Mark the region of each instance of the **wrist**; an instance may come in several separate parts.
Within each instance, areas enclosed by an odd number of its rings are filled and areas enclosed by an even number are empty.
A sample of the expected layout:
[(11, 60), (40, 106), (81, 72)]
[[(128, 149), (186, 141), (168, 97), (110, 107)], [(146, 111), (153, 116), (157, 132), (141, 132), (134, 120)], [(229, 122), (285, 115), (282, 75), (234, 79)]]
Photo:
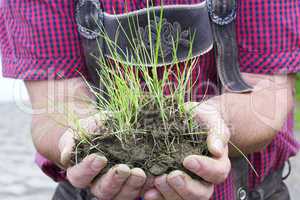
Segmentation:
[(51, 162), (56, 163), (59, 165), (61, 164), (60, 159), (59, 141), (61, 137), (66, 130), (67, 128), (62, 126), (58, 126), (55, 122), (51, 120), (50, 121), (48, 117), (38, 116), (40, 117), (34, 116), (32, 119), (32, 132), (31, 130), (32, 138), (33, 142), (37, 151), (41, 155), (47, 159), (53, 161)]

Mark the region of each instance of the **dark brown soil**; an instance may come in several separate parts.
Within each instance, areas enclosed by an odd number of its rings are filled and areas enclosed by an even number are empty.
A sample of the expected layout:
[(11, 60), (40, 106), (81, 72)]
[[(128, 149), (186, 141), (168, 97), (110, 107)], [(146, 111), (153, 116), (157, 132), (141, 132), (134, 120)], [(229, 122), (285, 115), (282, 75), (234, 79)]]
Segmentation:
[(108, 160), (108, 165), (102, 173), (105, 173), (108, 169), (117, 164), (126, 164), (130, 167), (138, 167), (143, 169), (147, 175), (153, 175), (158, 176), (176, 170), (182, 170), (190, 174), (183, 168), (182, 163), (183, 159), (189, 155), (208, 155), (206, 143), (206, 136), (204, 129), (195, 125), (190, 125), (189, 117), (185, 116), (180, 116), (177, 106), (170, 100), (167, 104), (166, 112), (168, 121), (164, 123), (158, 109), (150, 102), (140, 110), (138, 120), (135, 124), (135, 129), (128, 133), (122, 135), (122, 142), (112, 133), (114, 128), (111, 127), (111, 119), (107, 120), (105, 128), (102, 129), (101, 134), (93, 136), (89, 139), (89, 143), (80, 143), (80, 141), (76, 141), (77, 145), (73, 158), (74, 163), (79, 162), (87, 155), (93, 153), (98, 153), (105, 156)]

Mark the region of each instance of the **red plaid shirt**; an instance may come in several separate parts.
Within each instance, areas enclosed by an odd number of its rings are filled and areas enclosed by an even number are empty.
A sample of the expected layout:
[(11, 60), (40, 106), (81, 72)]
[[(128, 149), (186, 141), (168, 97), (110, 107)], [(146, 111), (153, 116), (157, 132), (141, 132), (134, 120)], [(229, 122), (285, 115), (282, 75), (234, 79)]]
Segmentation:
[[(70, 0), (45, 0), (41, 1), (19, 0), (1, 0), (0, 5), (0, 43), (3, 66), (3, 75), (7, 77), (29, 80), (41, 80), (67, 78), (79, 76), (78, 72), (85, 72), (85, 65), (74, 16), (74, 2)], [(245, 72), (264, 74), (286, 74), (300, 72), (300, 0), (295, 0), (238, 0), (237, 23), (237, 37), (241, 70)], [(293, 136), (293, 117), (291, 112), (282, 130), (277, 135), (273, 142), (260, 152), (248, 156), (258, 172), (260, 177), (255, 176), (253, 171), (249, 170), (249, 187), (252, 188), (261, 182), (270, 171), (281, 167), (288, 158), (296, 154), (299, 147)], [(206, 86), (202, 83), (208, 80), (212, 83), (216, 81), (215, 65), (213, 53), (209, 52), (201, 57), (197, 68), (194, 72), (194, 76), (201, 78), (196, 92), (199, 96), (206, 91)], [(122, 13), (126, 10), (131, 11), (146, 7), (147, 0), (102, 0), (103, 9), (110, 13)], [(231, 200), (236, 198), (234, 193), (232, 173), (225, 182), (215, 187), (213, 200)], [(38, 162), (46, 173), (59, 177), (52, 163), (39, 156)], [(203, 0), (164, 0), (164, 4), (187, 4), (198, 3)]]

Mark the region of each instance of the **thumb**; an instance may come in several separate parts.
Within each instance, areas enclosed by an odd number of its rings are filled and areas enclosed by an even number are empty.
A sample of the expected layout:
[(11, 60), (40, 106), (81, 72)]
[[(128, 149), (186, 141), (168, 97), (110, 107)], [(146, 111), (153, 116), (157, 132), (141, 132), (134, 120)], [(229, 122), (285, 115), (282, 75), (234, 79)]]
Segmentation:
[(228, 143), (230, 136), (230, 132), (218, 109), (217, 104), (208, 100), (209, 101), (201, 102), (202, 103), (196, 102), (187, 102), (185, 105), (185, 109), (189, 112), (190, 112), (192, 116), (195, 121), (202, 124), (208, 129), (208, 133), (207, 142), (209, 151), (215, 156), (219, 157), (223, 154), (225, 149), (228, 144)]
[(220, 115), (219, 111), (218, 111), (216, 103), (208, 100), (209, 101), (199, 102), (186, 102), (184, 105), (185, 110), (190, 113), (194, 117), (196, 121), (201, 122), (210, 123), (209, 118), (212, 118), (217, 115)]
[(60, 160), (61, 164), (65, 167), (68, 167), (70, 163), (72, 152), (75, 145), (74, 137), (74, 133), (72, 129), (70, 128), (66, 130), (66, 131), (61, 137), (59, 141), (59, 145), (58, 145), (60, 153)]

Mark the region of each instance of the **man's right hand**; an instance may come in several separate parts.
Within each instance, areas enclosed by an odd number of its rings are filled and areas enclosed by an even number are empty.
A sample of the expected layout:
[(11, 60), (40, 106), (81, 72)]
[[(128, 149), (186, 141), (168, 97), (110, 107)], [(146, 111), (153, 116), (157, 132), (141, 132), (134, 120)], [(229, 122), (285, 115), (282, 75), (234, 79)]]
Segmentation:
[[(68, 129), (61, 137), (59, 143), (59, 149), (61, 153), (61, 163), (65, 166), (67, 173), (67, 179), (74, 187), (79, 188), (89, 188), (95, 197), (102, 200), (133, 200), (140, 196), (141, 192), (146, 180), (146, 176), (143, 170), (138, 168), (130, 169), (128, 166), (123, 164), (117, 165), (109, 170), (107, 173), (100, 177), (95, 179), (95, 178), (107, 164), (107, 159), (101, 155), (93, 154), (90, 155), (85, 158), (79, 163), (74, 166), (69, 166), (72, 151), (75, 144), (74, 139), (74, 134), (72, 130)], [(96, 120), (91, 117), (80, 121), (81, 126), (88, 130), (89, 132), (93, 132), (93, 129), (97, 127), (95, 124)]]
[[(88, 156), (81, 162), (74, 166), (69, 165), (72, 151), (75, 144), (74, 139), (74, 134), (69, 128), (67, 131), (65, 126), (61, 126), (61, 124), (69, 124), (65, 117), (69, 115), (68, 111), (72, 111), (77, 116), (81, 118), (80, 123), (83, 128), (89, 133), (93, 133), (95, 129), (99, 128), (99, 114), (96, 118), (92, 114), (100, 111), (89, 101), (96, 100), (93, 94), (82, 78), (77, 78), (57, 80), (37, 81), (25, 81), (32, 106), (33, 111), (32, 120), (32, 135), (33, 141), (38, 152), (48, 159), (63, 166), (67, 172), (67, 178), (75, 187), (82, 188), (90, 187), (91, 191), (98, 199), (105, 200), (133, 200), (140, 195), (141, 188), (143, 187), (146, 180), (146, 176), (143, 170), (135, 168), (130, 170), (128, 166), (122, 164), (114, 167), (101, 177), (96, 177), (106, 165), (107, 159), (101, 156), (94, 154)], [(58, 109), (62, 104), (66, 109)]]

